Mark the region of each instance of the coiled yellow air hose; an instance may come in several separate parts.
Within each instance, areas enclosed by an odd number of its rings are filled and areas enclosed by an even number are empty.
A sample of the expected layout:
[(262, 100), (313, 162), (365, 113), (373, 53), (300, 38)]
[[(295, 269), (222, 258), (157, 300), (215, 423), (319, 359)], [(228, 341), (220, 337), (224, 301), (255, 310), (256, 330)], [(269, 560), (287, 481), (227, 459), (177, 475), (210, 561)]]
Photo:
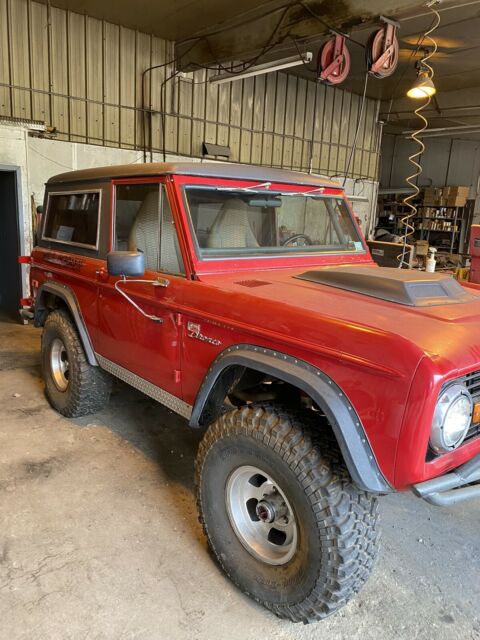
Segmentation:
[[(422, 172), (422, 168), (417, 160), (423, 153), (425, 149), (425, 145), (422, 140), (418, 137), (428, 126), (428, 119), (423, 115), (422, 111), (427, 108), (431, 101), (431, 96), (425, 93), (425, 102), (413, 112), (422, 122), (422, 126), (409, 135), (407, 139), (415, 142), (418, 146), (418, 150), (409, 156), (409, 161), (415, 168), (415, 172), (406, 178), (406, 182), (412, 187), (413, 192), (404, 198), (403, 202), (411, 211), (401, 219), (400, 224), (405, 227), (405, 231), (401, 238), (403, 246), (402, 253), (397, 256), (399, 263), (398, 268), (406, 267), (410, 269), (410, 263), (406, 261), (407, 239), (415, 232), (415, 228), (412, 223), (412, 219), (416, 216), (418, 211), (416, 206), (411, 202), (417, 197), (420, 192), (418, 185), (418, 178)], [(438, 27), (440, 23), (440, 15), (433, 6), (440, 1), (436, 0), (430, 2), (426, 5), (435, 16), (433, 24), (430, 28), (424, 35), (424, 40), (429, 39), (433, 47), (425, 51), (424, 57), (420, 60), (419, 67), (420, 71), (427, 73), (429, 78), (432, 79), (434, 75), (434, 70), (428, 61), (434, 56), (437, 50), (437, 42), (430, 36)]]

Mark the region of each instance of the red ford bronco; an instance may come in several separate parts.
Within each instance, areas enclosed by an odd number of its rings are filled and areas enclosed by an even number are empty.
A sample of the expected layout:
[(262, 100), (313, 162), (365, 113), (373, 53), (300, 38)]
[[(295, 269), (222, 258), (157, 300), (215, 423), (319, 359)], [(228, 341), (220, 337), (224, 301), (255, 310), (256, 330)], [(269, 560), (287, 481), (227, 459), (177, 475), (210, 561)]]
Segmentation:
[(480, 411), (480, 294), (445, 275), (377, 267), (373, 262), (340, 185), (321, 177), (286, 171), (229, 164), (176, 163), (117, 166), (69, 172), (50, 179), (46, 186), (44, 221), (31, 260), (34, 325), (43, 327), (42, 363), (48, 399), (58, 412), (70, 418), (98, 411), (108, 400), (112, 374), (187, 418), (192, 427), (206, 429), (195, 464), (199, 514), (210, 546), (223, 569), (238, 587), (281, 617), (306, 622), (322, 619), (346, 603), (366, 582), (377, 551), (377, 496), (410, 488), (432, 504), (449, 504), (480, 495)]

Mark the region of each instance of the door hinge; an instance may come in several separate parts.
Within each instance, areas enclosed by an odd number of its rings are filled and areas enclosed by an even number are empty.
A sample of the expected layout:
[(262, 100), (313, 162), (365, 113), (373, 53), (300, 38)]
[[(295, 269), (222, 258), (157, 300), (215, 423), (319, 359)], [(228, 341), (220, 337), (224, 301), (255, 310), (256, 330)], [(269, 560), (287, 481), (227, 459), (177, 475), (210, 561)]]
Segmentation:
[(182, 326), (183, 324), (183, 318), (182, 314), (178, 313), (176, 313), (175, 316), (175, 324), (178, 326)]
[(177, 384), (181, 382), (181, 371), (179, 370), (174, 370), (174, 382), (177, 383)]

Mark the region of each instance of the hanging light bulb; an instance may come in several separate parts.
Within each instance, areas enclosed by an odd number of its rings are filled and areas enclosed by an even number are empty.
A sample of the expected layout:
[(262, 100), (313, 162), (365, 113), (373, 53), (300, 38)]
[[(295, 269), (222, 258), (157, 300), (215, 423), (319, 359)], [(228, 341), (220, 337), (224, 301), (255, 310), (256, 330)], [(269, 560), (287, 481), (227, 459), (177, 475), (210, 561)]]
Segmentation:
[(406, 95), (410, 98), (415, 99), (419, 99), (432, 97), (436, 93), (436, 89), (432, 79), (429, 75), (427, 71), (420, 71), (416, 80), (412, 87), (408, 90)]

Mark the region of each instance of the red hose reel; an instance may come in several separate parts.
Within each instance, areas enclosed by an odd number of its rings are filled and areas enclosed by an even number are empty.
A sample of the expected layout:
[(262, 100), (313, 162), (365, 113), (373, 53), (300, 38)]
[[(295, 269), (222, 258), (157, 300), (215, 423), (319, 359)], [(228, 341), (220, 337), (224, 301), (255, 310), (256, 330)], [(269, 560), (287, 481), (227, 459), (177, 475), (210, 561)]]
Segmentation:
[(319, 52), (317, 60), (317, 75), (320, 80), (332, 85), (337, 85), (344, 81), (347, 77), (350, 70), (350, 55), (345, 40), (345, 36), (336, 33), (332, 38), (325, 43)]
[(369, 39), (366, 49), (367, 64), (370, 74), (377, 78), (381, 79), (392, 75), (397, 67), (399, 58), (399, 43), (396, 34), (399, 24), (394, 21), (381, 16), (381, 20), (386, 24), (382, 28), (372, 34)]
[[(398, 65), (399, 55), (399, 45), (396, 33), (399, 26), (397, 22), (383, 16), (379, 18), (384, 22), (384, 27), (372, 33), (366, 46), (367, 67), (370, 74), (377, 78), (384, 78), (392, 75)], [(331, 85), (337, 85), (343, 82), (349, 74), (351, 63), (350, 54), (346, 44), (346, 36), (337, 33), (326, 42), (320, 50), (317, 59), (317, 76), (319, 80)]]

